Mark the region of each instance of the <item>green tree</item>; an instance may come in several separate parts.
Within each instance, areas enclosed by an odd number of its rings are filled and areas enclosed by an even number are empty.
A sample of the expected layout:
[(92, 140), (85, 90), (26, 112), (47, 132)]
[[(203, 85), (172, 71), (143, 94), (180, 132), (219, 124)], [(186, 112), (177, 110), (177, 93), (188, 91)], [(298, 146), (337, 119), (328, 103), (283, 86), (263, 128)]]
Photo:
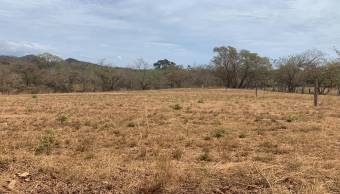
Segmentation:
[(172, 67), (176, 66), (176, 63), (168, 60), (169, 59), (163, 59), (161, 60), (160, 60), (153, 64), (154, 68), (158, 70), (165, 70), (169, 68), (174, 68)]

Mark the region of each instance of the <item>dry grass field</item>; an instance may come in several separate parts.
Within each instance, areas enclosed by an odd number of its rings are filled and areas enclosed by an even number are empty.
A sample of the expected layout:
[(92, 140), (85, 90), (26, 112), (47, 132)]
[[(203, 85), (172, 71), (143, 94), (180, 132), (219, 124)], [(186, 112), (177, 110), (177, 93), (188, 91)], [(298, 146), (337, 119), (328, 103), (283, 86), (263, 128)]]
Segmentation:
[(100, 93), (0, 96), (0, 193), (164, 193), (340, 193), (340, 98), (333, 96), (320, 96), (320, 106), (316, 108), (312, 106), (312, 96), (307, 95), (261, 92), (256, 99), (254, 91), (223, 89), (185, 89), (177, 90)]

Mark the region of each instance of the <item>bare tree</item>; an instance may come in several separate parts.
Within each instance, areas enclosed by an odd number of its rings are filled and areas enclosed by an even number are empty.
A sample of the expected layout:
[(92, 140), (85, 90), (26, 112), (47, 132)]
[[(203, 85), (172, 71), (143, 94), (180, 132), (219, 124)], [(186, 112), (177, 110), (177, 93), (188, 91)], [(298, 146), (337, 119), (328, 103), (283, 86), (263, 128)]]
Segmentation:
[(138, 77), (140, 85), (142, 90), (145, 90), (149, 88), (150, 84), (150, 80), (148, 76), (148, 72), (149, 64), (145, 61), (143, 59), (139, 58), (140, 59), (137, 59), (135, 63), (135, 67), (137, 68), (139, 75)]
[(301, 67), (303, 62), (300, 56), (296, 55), (290, 55), (290, 56), (282, 58), (277, 61), (278, 68), (276, 72), (275, 78), (278, 83), (284, 85), (288, 92), (295, 92), (296, 87), (299, 83), (299, 77), (301, 74)]
[(303, 62), (301, 65), (304, 69), (310, 79), (314, 80), (314, 106), (318, 106), (319, 85), (319, 81), (321, 77), (322, 73), (322, 66), (326, 63), (325, 54), (318, 50), (308, 50), (300, 55), (301, 58)]

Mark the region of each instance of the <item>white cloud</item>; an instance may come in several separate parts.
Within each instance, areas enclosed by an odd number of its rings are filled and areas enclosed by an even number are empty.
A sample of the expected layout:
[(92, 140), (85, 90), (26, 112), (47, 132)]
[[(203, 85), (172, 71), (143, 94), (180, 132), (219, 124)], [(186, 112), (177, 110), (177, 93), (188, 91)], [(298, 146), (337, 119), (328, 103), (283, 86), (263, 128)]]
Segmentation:
[(10, 55), (22, 55), (49, 51), (52, 49), (47, 46), (38, 43), (30, 42), (23, 42), (5, 41), (0, 41), (0, 52), (1, 54)]
[[(20, 50), (37, 50), (38, 45), (32, 45), (32, 42), (40, 42), (53, 46), (56, 52), (60, 53), (65, 57), (82, 57), (87, 56), (96, 62), (103, 57), (116, 62), (117, 56), (123, 57), (117, 61), (120, 65), (128, 64), (138, 57), (142, 56), (149, 60), (154, 60), (158, 58), (170, 58), (181, 63), (208, 63), (212, 56), (212, 50), (214, 46), (230, 44), (239, 48), (249, 49), (271, 57), (276, 57), (311, 48), (319, 48), (331, 53), (333, 47), (340, 47), (340, 23), (339, 0), (277, 0), (273, 1), (263, 0), (225, 0), (221, 1), (201, 0), (188, 0), (184, 1), (172, 0), (46, 0), (42, 1), (32, 0), (0, 0), (0, 37), (5, 40), (15, 40), (18, 45), (7, 43), (7, 47), (17, 47), (25, 48)], [(31, 42), (25, 45), (21, 40)]]

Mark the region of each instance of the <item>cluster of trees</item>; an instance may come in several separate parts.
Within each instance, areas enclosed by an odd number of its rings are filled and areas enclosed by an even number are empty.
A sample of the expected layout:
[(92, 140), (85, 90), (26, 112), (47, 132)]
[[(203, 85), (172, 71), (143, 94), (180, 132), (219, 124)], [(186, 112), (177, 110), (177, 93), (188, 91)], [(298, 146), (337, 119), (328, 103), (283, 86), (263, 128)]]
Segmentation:
[[(240, 88), (269, 88), (274, 91), (325, 94), (329, 93), (334, 88), (340, 96), (340, 59), (327, 59), (321, 51), (311, 50), (298, 54), (291, 55), (273, 61), (256, 53), (245, 50), (239, 50), (230, 47), (216, 47), (214, 51), (215, 55), (210, 64), (192, 67), (180, 65), (166, 59), (160, 60), (150, 65), (141, 58), (136, 61), (133, 68), (121, 68), (84, 62), (73, 59), (64, 60), (51, 54), (31, 55), (20, 57), (12, 57), (4, 56), (0, 57), (0, 93), (41, 92), (88, 92), (122, 90), (120, 89), (137, 90), (188, 87), (217, 87)], [(339, 57), (340, 51), (335, 51)]]
[(186, 87), (217, 87), (222, 86), (220, 81), (206, 66), (188, 67), (184, 67), (168, 60), (161, 60), (155, 63), (153, 67), (140, 58), (136, 61), (133, 68), (129, 68), (113, 67), (109, 65), (101, 65), (79, 61), (74, 59), (69, 59), (63, 60), (56, 56), (48, 54), (38, 55), (40, 56), (31, 55), (19, 57), (0, 56), (0, 92), (4, 94), (13, 93), (29, 93), (52, 92), (86, 92), (107, 91), (120, 90), (124, 89), (129, 90), (139, 90)]
[[(300, 54), (288, 56), (288, 57), (278, 60), (278, 68), (274, 70), (275, 83), (280, 91), (293, 92), (298, 92), (305, 93), (307, 87), (310, 94), (311, 92), (310, 87), (313, 87), (313, 93), (321, 94), (325, 94), (329, 93), (335, 87), (337, 95), (340, 95), (340, 60), (338, 59), (328, 60), (322, 52), (315, 50), (311, 50)], [(338, 55), (340, 55), (337, 50)]]
[[(309, 93), (326, 94), (330, 92), (333, 88), (337, 88), (337, 94), (340, 95), (340, 59), (327, 59), (325, 55), (320, 51), (316, 50), (309, 50), (299, 54), (290, 55), (271, 62), (268, 58), (259, 56), (257, 53), (253, 53), (246, 50), (237, 51), (234, 47), (219, 47), (214, 49), (216, 54), (213, 60), (213, 70), (216, 74), (223, 82), (225, 87), (236, 88), (256, 88), (254, 87), (270, 88), (274, 91), (289, 92), (299, 92), (304, 93), (308, 91)], [(340, 52), (336, 50), (336, 52), (340, 58)]]

